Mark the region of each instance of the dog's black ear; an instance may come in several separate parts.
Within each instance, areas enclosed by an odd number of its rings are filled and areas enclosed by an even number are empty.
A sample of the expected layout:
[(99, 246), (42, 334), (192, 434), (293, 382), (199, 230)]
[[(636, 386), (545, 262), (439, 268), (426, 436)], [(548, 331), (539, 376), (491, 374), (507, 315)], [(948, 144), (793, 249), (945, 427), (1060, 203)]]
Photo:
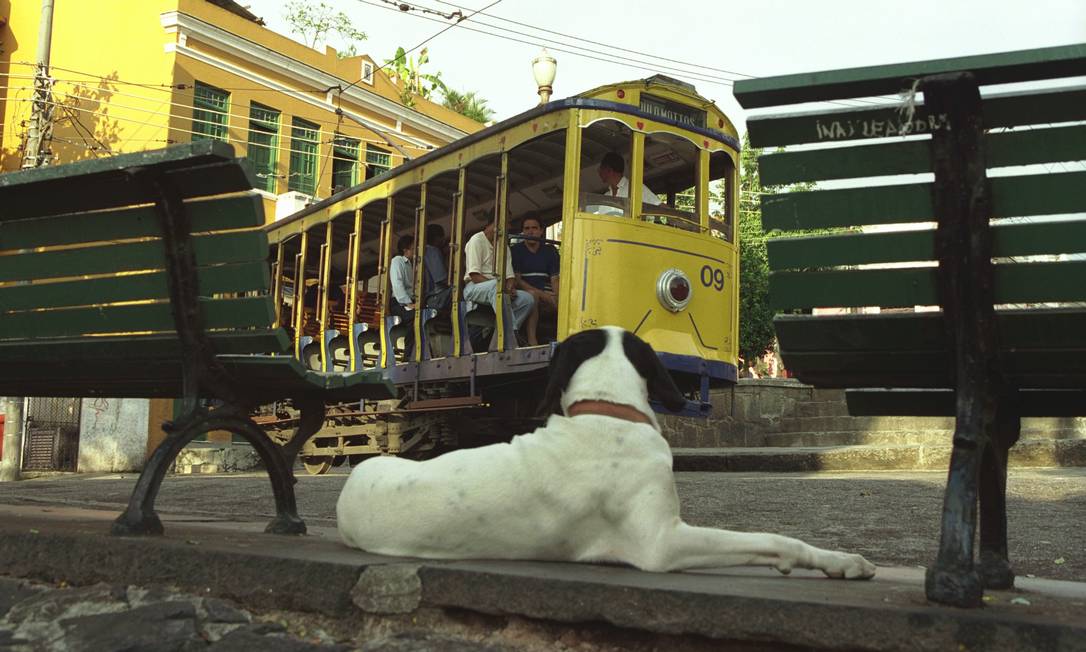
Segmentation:
[(562, 393), (567, 389), (570, 380), (578, 368), (584, 361), (602, 353), (606, 345), (606, 333), (598, 328), (574, 334), (558, 345), (548, 368), (548, 383), (540, 406), (539, 415), (544, 416), (559, 412)]
[(682, 393), (652, 347), (635, 335), (626, 331), (623, 335), (623, 345), (624, 353), (638, 372), (645, 380), (650, 398), (659, 401), (669, 410), (673, 412), (678, 412), (685, 406), (686, 400)]

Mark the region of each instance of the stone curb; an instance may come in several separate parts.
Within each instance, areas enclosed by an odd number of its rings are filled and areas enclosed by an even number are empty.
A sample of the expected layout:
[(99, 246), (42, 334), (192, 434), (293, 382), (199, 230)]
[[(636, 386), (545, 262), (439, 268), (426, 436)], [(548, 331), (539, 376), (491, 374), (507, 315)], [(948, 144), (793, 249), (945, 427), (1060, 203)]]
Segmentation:
[[(789, 472), (899, 470), (945, 470), (949, 463), (952, 446), (920, 445), (881, 446), (793, 447), (759, 448), (672, 448), (674, 471), (679, 472)], [(1024, 440), (1012, 448), (1008, 464), (1012, 467), (1075, 467), (1086, 466), (1086, 439)]]
[(42, 516), (39, 508), (0, 506), (0, 574), (82, 584), (100, 582), (143, 585), (163, 584), (237, 601), (248, 608), (308, 612), (343, 619), (410, 613), (419, 608), (448, 609), (588, 626), (600, 622), (629, 631), (758, 645), (880, 650), (1005, 649), (1086, 650), (1086, 627), (1077, 616), (1086, 604), (1086, 586), (1062, 581), (1071, 598), (1051, 593), (1027, 593), (1029, 608), (1013, 606), (1016, 592), (996, 592), (985, 609), (963, 610), (931, 606), (924, 602), (919, 570), (884, 569), (874, 582), (835, 581), (799, 571), (786, 578), (764, 568), (692, 573), (654, 574), (622, 567), (531, 562), (428, 562), (370, 555), (342, 547), (326, 527), (307, 537), (263, 535), (258, 524), (193, 523), (166, 520), (167, 537), (119, 538), (106, 535), (111, 513), (61, 509)]

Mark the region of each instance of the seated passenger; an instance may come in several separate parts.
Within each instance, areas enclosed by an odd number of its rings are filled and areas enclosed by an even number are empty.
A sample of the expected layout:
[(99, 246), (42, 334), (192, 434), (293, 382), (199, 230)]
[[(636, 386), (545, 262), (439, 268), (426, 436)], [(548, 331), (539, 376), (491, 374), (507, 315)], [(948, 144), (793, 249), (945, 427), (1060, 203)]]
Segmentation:
[(401, 325), (406, 327), (405, 340), (406, 357), (410, 358), (413, 351), (414, 337), (413, 321), (416, 313), (414, 285), (415, 276), (413, 268), (414, 248), (414, 237), (410, 235), (403, 235), (397, 242), (397, 248), (398, 254), (391, 261), (389, 274), (391, 291), (392, 295), (389, 299), (389, 312), (394, 316), (398, 316), (402, 319)]
[[(497, 303), (498, 277), (496, 273), (494, 240), (496, 227), (495, 220), (492, 215), (485, 228), (471, 237), (465, 245), (465, 285), (463, 295), (465, 300), (494, 307)], [(507, 297), (506, 302), (511, 308), (515, 329), (519, 329), (532, 310), (535, 301), (532, 295), (525, 291), (516, 289), (517, 280), (512, 265), (512, 257), (506, 244), (506, 269), (503, 290)]]
[[(598, 168), (598, 174), (600, 178), (607, 186), (606, 194), (617, 197), (625, 198), (629, 197), (629, 181), (624, 175), (625, 164), (621, 155), (611, 150), (602, 159)], [(658, 205), (662, 203), (659, 197), (649, 189), (646, 185), (642, 184), (642, 202), (647, 204)]]
[(538, 345), (538, 324), (541, 315), (548, 317), (557, 316), (557, 300), (559, 273), (559, 252), (554, 246), (541, 242), (544, 232), (540, 219), (532, 214), (523, 218), (521, 232), (529, 238), (511, 246), (512, 263), (518, 287), (532, 295), (535, 300), (534, 307), (527, 320), (525, 336), (530, 346)]
[[(329, 312), (335, 312), (335, 310), (345, 303), (345, 294), (341, 286), (335, 285), (331, 285), (328, 291), (328, 306)], [(319, 308), (318, 304), (320, 287), (319, 283), (315, 283), (306, 289), (304, 297), (304, 308), (315, 310)]]
[(448, 282), (447, 262), (442, 252), (447, 250), (448, 242), (443, 228), (437, 224), (431, 224), (426, 227), (426, 245), (423, 257), (426, 307), (442, 311), (446, 310), (449, 306), (451, 297), (451, 289)]

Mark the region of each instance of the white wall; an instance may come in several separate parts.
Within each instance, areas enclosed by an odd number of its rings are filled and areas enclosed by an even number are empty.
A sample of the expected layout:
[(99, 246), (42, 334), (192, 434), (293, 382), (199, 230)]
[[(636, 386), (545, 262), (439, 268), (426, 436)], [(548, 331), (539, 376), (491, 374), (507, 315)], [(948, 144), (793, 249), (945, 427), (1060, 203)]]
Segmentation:
[(79, 456), (77, 470), (81, 472), (116, 472), (141, 470), (146, 457), (148, 424), (150, 401), (146, 399), (83, 398), (80, 425)]

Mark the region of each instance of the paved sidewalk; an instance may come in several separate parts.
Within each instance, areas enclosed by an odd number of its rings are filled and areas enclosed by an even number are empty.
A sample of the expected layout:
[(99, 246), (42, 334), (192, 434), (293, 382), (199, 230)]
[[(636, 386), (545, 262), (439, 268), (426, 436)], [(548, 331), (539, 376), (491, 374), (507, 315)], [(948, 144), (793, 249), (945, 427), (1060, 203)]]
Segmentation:
[[(820, 547), (861, 553), (877, 564), (912, 567), (929, 565), (936, 552), (946, 470), (941, 471), (802, 473), (676, 473), (676, 481), (684, 519), (691, 524), (745, 531), (769, 531), (800, 538)], [(1017, 573), (1052, 579), (1086, 581), (1086, 540), (1081, 533), (1086, 522), (1086, 468), (1013, 469), (1008, 480), (1009, 541), (1011, 558)], [(200, 476), (172, 475), (164, 481), (157, 505), (160, 512), (227, 520), (271, 519), (274, 507), (266, 473), (254, 473)], [(0, 483), (0, 504), (63, 505), (121, 511), (137, 479), (133, 474), (89, 476), (69, 474), (14, 483)], [(299, 470), (297, 492), (299, 511), (308, 524), (334, 527), (335, 503), (347, 475), (345, 466), (323, 476), (309, 476)]]
[[(784, 645), (826, 649), (1005, 649), (1086, 650), (1086, 584), (1020, 576), (1016, 591), (991, 592), (985, 609), (961, 610), (925, 604), (921, 568), (884, 565), (873, 582), (842, 582), (799, 571), (786, 578), (768, 569), (731, 569), (696, 573), (650, 574), (622, 567), (520, 562), (428, 562), (368, 555), (339, 545), (329, 516), (344, 475), (300, 478), (299, 494), (311, 534), (304, 537), (267, 536), (252, 515), (270, 513), (270, 491), (265, 477), (248, 473), (244, 476), (168, 477), (160, 505), (168, 535), (155, 538), (113, 538), (105, 534), (134, 477), (71, 477), (33, 480), (0, 487), (0, 574), (85, 585), (104, 581), (115, 585), (174, 586), (197, 595), (225, 598), (262, 615), (287, 614), (285, 621), (311, 631), (319, 625), (336, 641), (369, 650), (448, 649), (709, 650), (727, 641), (744, 649), (778, 649)], [(938, 498), (941, 481), (923, 474), (808, 476), (678, 474), (686, 519), (741, 529), (770, 529), (816, 540), (843, 540), (842, 524), (859, 523), (866, 554), (883, 565), (911, 547), (908, 541), (928, 534), (913, 521), (928, 519), (931, 508), (912, 509)], [(1072, 546), (1058, 570), (1080, 556), (1086, 474), (1062, 468), (1058, 474), (1039, 471), (1012, 478), (1012, 486), (1032, 488), (1025, 506), (1041, 523), (1068, 522), (1067, 536), (1059, 529), (1059, 545)], [(1036, 528), (1028, 534), (1049, 537), (1049, 529)]]

